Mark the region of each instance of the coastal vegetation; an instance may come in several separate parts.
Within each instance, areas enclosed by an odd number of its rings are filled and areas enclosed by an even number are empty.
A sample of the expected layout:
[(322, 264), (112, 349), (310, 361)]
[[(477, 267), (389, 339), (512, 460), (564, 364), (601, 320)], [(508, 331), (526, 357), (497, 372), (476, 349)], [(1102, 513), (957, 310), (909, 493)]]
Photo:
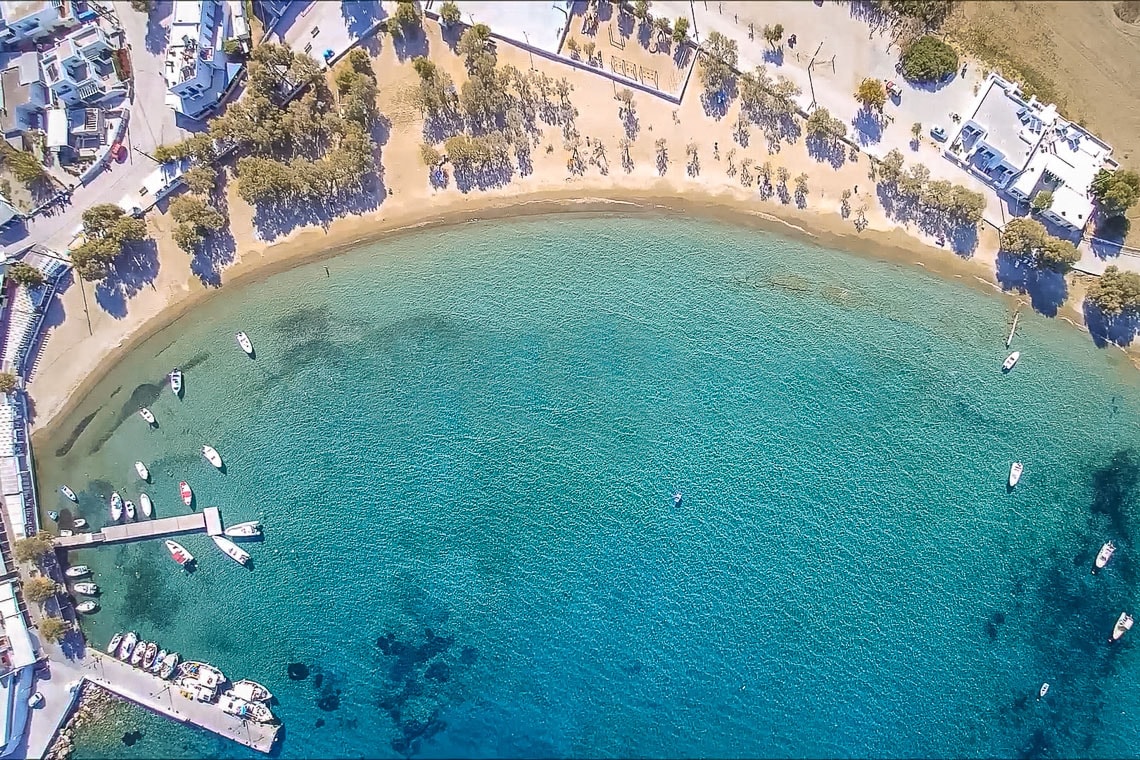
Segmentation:
[(738, 46), (736, 41), (714, 30), (707, 35), (698, 64), (698, 76), (707, 97), (727, 94), (734, 80), (734, 73), (738, 63)]
[(208, 234), (221, 230), (226, 225), (226, 218), (203, 196), (193, 193), (180, 195), (172, 201), (169, 208), (170, 213), (176, 225), (173, 231), (173, 240), (185, 252), (193, 254), (197, 252)]
[(1058, 272), (1067, 272), (1080, 258), (1080, 253), (1072, 243), (1049, 234), (1043, 224), (1033, 219), (1025, 218), (1015, 218), (1010, 220), (1002, 230), (1000, 236), (1000, 246), (1001, 250), (1032, 266), (1051, 269)]
[(957, 72), (959, 61), (957, 52), (949, 45), (938, 38), (927, 34), (905, 46), (900, 59), (903, 73), (907, 79), (924, 82), (932, 82), (939, 81)]
[(38, 604), (42, 603), (53, 597), (58, 591), (58, 584), (50, 578), (41, 575), (28, 579), (22, 586), (25, 598), (29, 601)]
[(784, 34), (784, 27), (778, 23), (774, 25), (765, 25), (761, 32), (761, 37), (775, 50), (783, 38)]
[(19, 562), (34, 562), (53, 549), (54, 535), (48, 531), (40, 531), (34, 535), (16, 540), (13, 544), (13, 551), (15, 559)]
[(954, 4), (953, 0), (876, 0), (880, 9), (893, 12), (903, 17), (913, 19), (928, 28), (937, 28), (946, 18), (953, 8)]
[(441, 21), (444, 25), (452, 25), (458, 23), (461, 18), (461, 13), (456, 3), (449, 0), (446, 2), (442, 3), (439, 10), (439, 14)]
[(1119, 170), (1112, 173), (1102, 168), (1094, 178), (1090, 190), (1101, 211), (1108, 217), (1121, 216), (1140, 200), (1140, 174), (1130, 170)]
[(41, 619), (38, 625), (38, 629), (41, 636), (47, 641), (54, 644), (64, 638), (70, 629), (66, 622), (59, 618), (49, 616)]
[(1108, 316), (1116, 316), (1126, 313), (1133, 315), (1140, 315), (1140, 274), (1129, 271), (1122, 271), (1116, 265), (1107, 267), (1103, 274), (1088, 285), (1085, 298)]
[(875, 177), (887, 192), (885, 210), (893, 216), (914, 221), (927, 231), (936, 234), (950, 234), (960, 227), (975, 228), (982, 220), (986, 202), (982, 194), (948, 181), (931, 179), (929, 168), (919, 162), (906, 169), (904, 156), (896, 149), (891, 149), (875, 167)]
[(114, 262), (122, 252), (125, 245), (133, 241), (139, 241), (146, 237), (147, 232), (145, 222), (128, 214), (116, 204), (105, 203), (89, 207), (82, 215), (83, 230), (85, 241), (71, 252), (70, 257), (75, 270), (83, 279), (91, 281), (100, 280), (107, 276)]
[(18, 379), (16, 375), (10, 372), (0, 372), (0, 393), (7, 394), (13, 392), (18, 386)]
[(16, 263), (9, 267), (6, 273), (7, 278), (18, 285), (31, 286), (35, 286), (42, 285), (45, 281), (43, 272), (38, 268), (21, 261)]

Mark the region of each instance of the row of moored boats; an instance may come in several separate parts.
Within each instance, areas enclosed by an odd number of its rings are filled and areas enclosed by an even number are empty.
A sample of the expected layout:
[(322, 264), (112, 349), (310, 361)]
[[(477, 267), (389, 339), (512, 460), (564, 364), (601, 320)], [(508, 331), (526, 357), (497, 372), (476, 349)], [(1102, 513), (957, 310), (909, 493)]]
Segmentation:
[(228, 681), (220, 670), (207, 663), (195, 661), (180, 662), (179, 653), (159, 649), (157, 643), (142, 641), (134, 631), (114, 634), (106, 651), (121, 660), (164, 679), (172, 681), (184, 697), (206, 703), (216, 702), (224, 712), (242, 718), (264, 723), (274, 722), (275, 718), (267, 704), (272, 698), (270, 691), (259, 683), (247, 679), (234, 682), (228, 690), (221, 689)]

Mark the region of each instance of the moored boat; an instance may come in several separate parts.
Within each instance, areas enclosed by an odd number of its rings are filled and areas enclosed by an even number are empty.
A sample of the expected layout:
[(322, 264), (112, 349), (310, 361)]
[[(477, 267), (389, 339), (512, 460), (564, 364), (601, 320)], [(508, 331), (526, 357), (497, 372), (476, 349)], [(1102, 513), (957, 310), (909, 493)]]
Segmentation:
[(121, 519), (123, 512), (123, 501), (120, 495), (116, 492), (114, 492), (111, 497), (110, 504), (110, 512), (112, 520), (116, 522)]
[(149, 670), (153, 665), (157, 655), (158, 647), (155, 642), (148, 642), (142, 661), (141, 665), (143, 669)]
[(1110, 640), (1110, 643), (1119, 640), (1133, 625), (1133, 618), (1126, 612), (1122, 612), (1114, 626)]
[(72, 521), (72, 525), (73, 529), (82, 530), (80, 529), (86, 528), (88, 524), (86, 520), (82, 518), (77, 518)]
[(59, 522), (60, 515), (58, 511), (51, 510), (48, 513), (48, 518), (54, 522)]
[(1020, 351), (1013, 351), (1007, 358), (1002, 365), (1002, 372), (1009, 372), (1017, 363), (1020, 357)]
[(138, 638), (136, 633), (132, 631), (125, 634), (117, 651), (117, 656), (120, 660), (127, 661), (131, 656), (138, 642)]
[(1040, 686), (1038, 699), (1045, 697), (1049, 690), (1050, 685), (1047, 681)]
[(153, 413), (146, 407), (141, 407), (139, 411), (140, 416), (150, 425), (152, 426), (156, 424), (156, 419)]
[(136, 511), (135, 506), (133, 502), (127, 499), (124, 504), (125, 511), (128, 521), (134, 520), (136, 516)]
[(112, 636), (112, 637), (106, 648), (106, 652), (109, 654), (115, 654), (123, 638), (123, 632), (118, 632)]
[(212, 465), (219, 469), (223, 468), (223, 463), (221, 458), (216, 449), (208, 445), (204, 445), (202, 448), (202, 454)]
[(65, 497), (73, 502), (77, 503), (78, 500), (76, 495), (72, 489), (65, 485), (64, 485), (59, 488), (60, 491)]
[(139, 641), (132, 654), (129, 661), (132, 666), (138, 667), (141, 663), (146, 651), (148, 644), (146, 641)]
[(681, 492), (677, 491), (673, 496), (674, 505), (678, 507), (681, 506), (683, 498)]
[(162, 667), (164, 661), (168, 654), (166, 650), (164, 649), (159, 650), (151, 665), (148, 666), (148, 670), (153, 673), (158, 674)]
[(175, 562), (184, 567), (188, 566), (194, 562), (194, 556), (176, 541), (167, 538), (164, 543), (172, 558)]
[(90, 596), (96, 595), (99, 593), (99, 589), (96, 583), (92, 582), (80, 582), (73, 584), (73, 589), (78, 593)]
[(234, 683), (232, 690), (226, 692), (244, 700), (254, 702), (267, 701), (271, 700), (273, 695), (267, 688), (260, 684), (249, 679), (244, 679)]
[(145, 464), (140, 461), (136, 461), (134, 466), (137, 473), (139, 477), (145, 481), (148, 481), (150, 476), (149, 471)]
[(1016, 487), (1022, 475), (1023, 470), (1023, 466), (1021, 462), (1015, 462), (1011, 464), (1008, 480), (1008, 484), (1010, 488)]
[(245, 719), (253, 720), (262, 723), (269, 723), (273, 721), (274, 717), (270, 709), (263, 703), (244, 700), (234, 695), (232, 691), (227, 691), (219, 700), (219, 707), (226, 713)]
[(153, 504), (151, 499), (147, 493), (141, 493), (139, 498), (141, 511), (145, 517), (150, 518), (153, 512)]
[(238, 344), (246, 354), (252, 357), (254, 352), (251, 342), (247, 335), (244, 331), (235, 333), (235, 337)]
[(1105, 567), (1115, 552), (1116, 548), (1112, 541), (1107, 541), (1101, 548), (1096, 558), (1092, 572)]
[(222, 536), (212, 536), (213, 541), (226, 555), (243, 566), (247, 564), (250, 558), (250, 554), (237, 545), (232, 541)]
[(226, 681), (224, 674), (218, 669), (207, 663), (196, 661), (186, 661), (179, 666), (179, 674), (185, 678), (189, 678), (208, 688), (215, 689)]
[(231, 538), (242, 538), (255, 537), (261, 535), (261, 527), (259, 521), (249, 521), (236, 524), (224, 530), (224, 535)]
[(85, 565), (75, 565), (66, 569), (64, 573), (67, 578), (80, 578), (88, 575), (92, 572), (89, 567)]
[(175, 674), (179, 661), (179, 655), (175, 652), (171, 652), (164, 657), (159, 674), (161, 678), (169, 680)]
[(176, 367), (171, 372), (169, 376), (170, 386), (172, 391), (176, 396), (180, 396), (183, 388), (183, 374), (181, 370)]
[(194, 492), (190, 490), (190, 484), (184, 480), (178, 484), (178, 495), (182, 497), (182, 503), (189, 507), (194, 500)]
[(75, 608), (77, 612), (84, 614), (88, 614), (96, 612), (98, 610), (98, 606), (96, 602), (89, 600), (78, 604)]

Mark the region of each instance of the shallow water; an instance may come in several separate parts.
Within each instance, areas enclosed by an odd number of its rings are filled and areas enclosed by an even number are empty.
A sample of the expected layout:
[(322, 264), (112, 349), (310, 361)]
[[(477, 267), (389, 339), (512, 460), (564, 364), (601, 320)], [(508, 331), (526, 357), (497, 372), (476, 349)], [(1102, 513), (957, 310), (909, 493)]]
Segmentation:
[[(1010, 315), (1006, 301), (904, 266), (875, 262), (752, 231), (688, 219), (550, 217), (418, 233), (364, 249), (291, 272), (216, 299), (153, 338), (120, 364), (38, 455), (43, 493), (66, 481), (81, 495), (80, 514), (100, 526), (111, 489), (137, 496), (134, 460), (148, 462), (158, 516), (182, 513), (176, 483), (190, 480), (200, 506), (219, 505), (226, 523), (262, 519), (266, 541), (250, 545), (254, 569), (240, 569), (200, 534), (183, 539), (201, 567), (182, 574), (157, 541), (73, 553), (107, 592), (86, 630), (96, 646), (122, 628), (271, 688), (285, 725), (281, 756), (1135, 756), (1136, 643), (1104, 644), (1115, 617), (1134, 603), (1139, 384), (1128, 364), (1063, 324), (1023, 315), (1016, 345), (1024, 358), (1009, 376), (999, 372)], [(252, 751), (136, 710), (139, 738), (130, 745), (92, 736), (76, 757), (248, 757)], [(1096, 549), (1110, 537), (1120, 548), (1106, 573), (1088, 573)], [(186, 395), (177, 401), (161, 383), (175, 364), (186, 369)], [(217, 473), (197, 453), (204, 442), (218, 447), (228, 469)], [(237, 328), (250, 333), (258, 358), (249, 361), (232, 340)], [(1005, 477), (1014, 458), (1026, 462), (1022, 483), (1007, 494)], [(150, 404), (161, 426), (150, 432), (133, 411)], [(291, 662), (308, 666), (304, 680), (289, 678)], [(1053, 684), (1045, 701), (1034, 699), (1042, 681)]]

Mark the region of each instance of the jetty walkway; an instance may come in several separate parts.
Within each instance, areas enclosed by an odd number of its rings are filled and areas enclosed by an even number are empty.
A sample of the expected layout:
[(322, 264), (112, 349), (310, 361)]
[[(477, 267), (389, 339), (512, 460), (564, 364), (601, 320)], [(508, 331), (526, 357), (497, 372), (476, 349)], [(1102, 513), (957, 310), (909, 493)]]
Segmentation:
[(218, 507), (207, 507), (198, 513), (105, 526), (101, 531), (80, 533), (55, 539), (54, 546), (58, 549), (76, 549), (108, 543), (123, 542), (204, 530), (210, 536), (222, 535), (223, 529)]
[(225, 713), (217, 704), (201, 702), (185, 697), (176, 685), (112, 657), (90, 649), (82, 661), (62, 663), (53, 659), (51, 669), (59, 676), (77, 678), (68, 689), (72, 699), (61, 711), (60, 700), (53, 700), (58, 714), (54, 731), (41, 733), (29, 746), (28, 757), (41, 757), (55, 735), (62, 728), (74, 707), (74, 698), (83, 682), (88, 681), (140, 706), (184, 724), (198, 727), (261, 752), (270, 753), (282, 726), (258, 723)]

